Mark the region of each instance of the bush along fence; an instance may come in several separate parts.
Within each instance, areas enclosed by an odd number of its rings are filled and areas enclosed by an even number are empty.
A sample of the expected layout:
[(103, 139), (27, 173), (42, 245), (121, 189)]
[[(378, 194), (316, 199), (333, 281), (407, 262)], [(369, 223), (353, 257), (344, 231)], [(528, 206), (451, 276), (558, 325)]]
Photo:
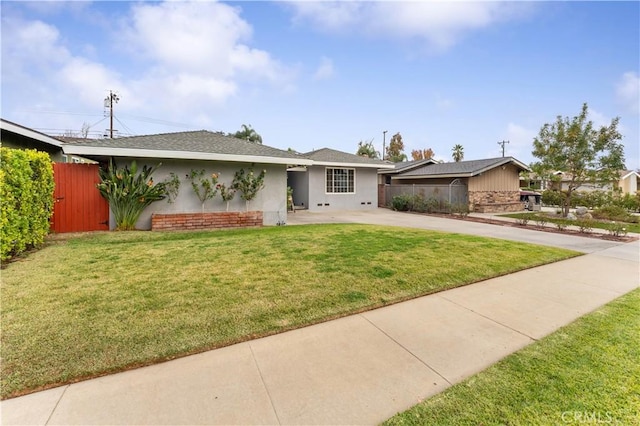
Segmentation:
[[(192, 190), (201, 203), (201, 213), (152, 214), (152, 230), (167, 229), (202, 229), (257, 226), (262, 226), (262, 212), (249, 212), (249, 204), (264, 186), (265, 170), (256, 175), (251, 167), (246, 173), (243, 168), (236, 172), (233, 181), (229, 186), (218, 182), (219, 173), (206, 174), (204, 169), (192, 169), (186, 178), (191, 184)], [(153, 167), (144, 166), (140, 171), (134, 160), (130, 167), (117, 168), (112, 164), (100, 173), (101, 181), (98, 187), (103, 197), (107, 199), (115, 219), (117, 230), (132, 230), (144, 209), (154, 202), (164, 199), (171, 203), (177, 198), (180, 187), (180, 180), (173, 172), (162, 182), (154, 183), (151, 175), (160, 165)], [(205, 212), (205, 204), (219, 193), (226, 206), (226, 212)], [(234, 197), (237, 191), (246, 202), (247, 212), (229, 212), (229, 203)]]
[(1, 246), (0, 259), (6, 260), (28, 249), (42, 244), (49, 231), (51, 217), (53, 213), (53, 198), (54, 188), (53, 167), (48, 154), (34, 150), (21, 150), (2, 147), (0, 151), (0, 186), (1, 212), (0, 225)]
[(393, 196), (391, 203), (391, 209), (398, 211), (416, 212), (423, 213), (435, 213), (456, 214), (466, 218), (469, 212), (469, 208), (467, 203), (449, 203), (448, 201), (432, 197), (425, 198), (423, 195), (419, 194), (414, 195), (406, 194)]

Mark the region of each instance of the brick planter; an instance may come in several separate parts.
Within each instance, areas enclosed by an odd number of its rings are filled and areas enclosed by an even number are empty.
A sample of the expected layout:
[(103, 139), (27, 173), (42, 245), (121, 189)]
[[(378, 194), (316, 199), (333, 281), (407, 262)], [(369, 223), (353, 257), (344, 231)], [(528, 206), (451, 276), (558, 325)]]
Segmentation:
[(197, 213), (159, 214), (153, 214), (151, 220), (151, 227), (152, 231), (177, 230), (229, 229), (227, 228), (260, 227), (263, 225), (263, 211), (250, 211), (248, 212), (219, 212)]

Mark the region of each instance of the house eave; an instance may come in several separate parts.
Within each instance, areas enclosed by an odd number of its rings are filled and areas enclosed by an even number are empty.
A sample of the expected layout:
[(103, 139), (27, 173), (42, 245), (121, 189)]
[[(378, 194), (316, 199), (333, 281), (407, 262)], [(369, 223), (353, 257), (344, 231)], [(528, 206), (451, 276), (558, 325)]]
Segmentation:
[(335, 162), (327, 161), (321, 161), (311, 160), (313, 161), (312, 165), (322, 166), (339, 167), (362, 168), (385, 169), (393, 169), (393, 165), (380, 164), (362, 163)]
[(164, 150), (153, 150), (122, 148), (110, 148), (80, 145), (62, 145), (63, 153), (69, 154), (85, 156), (89, 157), (93, 156), (149, 158), (199, 160), (251, 163), (295, 165), (313, 165), (312, 160), (300, 158), (293, 158), (245, 155), (213, 153), (184, 151)]
[(470, 173), (457, 173), (453, 174), (448, 174), (426, 175), (394, 176), (392, 176), (392, 179), (401, 179), (405, 180), (412, 179), (426, 179), (449, 178), (473, 177), (475, 174)]
[(60, 148), (64, 145), (62, 142), (54, 138), (31, 129), (27, 128), (2, 119), (0, 128), (3, 130), (44, 143)]

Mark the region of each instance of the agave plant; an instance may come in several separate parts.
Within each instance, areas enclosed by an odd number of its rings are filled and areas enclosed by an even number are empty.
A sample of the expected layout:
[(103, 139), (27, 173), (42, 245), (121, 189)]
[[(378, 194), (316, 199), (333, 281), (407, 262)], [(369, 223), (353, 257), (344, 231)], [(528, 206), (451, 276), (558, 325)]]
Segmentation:
[(140, 172), (134, 160), (129, 167), (118, 168), (111, 162), (106, 170), (101, 168), (100, 173), (101, 182), (96, 185), (101, 194), (108, 202), (115, 219), (117, 230), (133, 230), (139, 217), (147, 206), (166, 197), (167, 193), (166, 183), (162, 182), (155, 184), (151, 176), (160, 164), (154, 167), (144, 166)]

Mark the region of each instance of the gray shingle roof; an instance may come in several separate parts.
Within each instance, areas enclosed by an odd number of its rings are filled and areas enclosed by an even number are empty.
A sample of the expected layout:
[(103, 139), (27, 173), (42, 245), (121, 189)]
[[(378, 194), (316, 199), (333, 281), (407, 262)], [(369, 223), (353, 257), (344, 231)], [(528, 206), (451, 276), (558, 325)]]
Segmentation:
[(300, 154), (304, 157), (318, 162), (335, 163), (358, 164), (369, 165), (389, 166), (389, 163), (378, 159), (374, 159), (327, 148), (323, 148), (321, 149), (302, 154)]
[(395, 166), (393, 170), (385, 170), (379, 172), (382, 174), (396, 174), (416, 168), (422, 166), (422, 165), (435, 164), (438, 162), (432, 159), (422, 159), (420, 160), (415, 160), (396, 163), (391, 163)]
[(429, 176), (433, 177), (442, 176), (474, 176), (483, 172), (508, 163), (513, 163), (523, 170), (528, 170), (527, 166), (512, 157), (501, 157), (497, 158), (444, 163), (430, 164), (401, 173), (401, 177), (406, 177)]
[(105, 139), (93, 139), (76, 142), (67, 143), (66, 146), (117, 148), (139, 150), (178, 151), (200, 153), (209, 153), (248, 156), (255, 156), (299, 159), (300, 155), (264, 145), (252, 143), (244, 140), (204, 130), (183, 132)]

